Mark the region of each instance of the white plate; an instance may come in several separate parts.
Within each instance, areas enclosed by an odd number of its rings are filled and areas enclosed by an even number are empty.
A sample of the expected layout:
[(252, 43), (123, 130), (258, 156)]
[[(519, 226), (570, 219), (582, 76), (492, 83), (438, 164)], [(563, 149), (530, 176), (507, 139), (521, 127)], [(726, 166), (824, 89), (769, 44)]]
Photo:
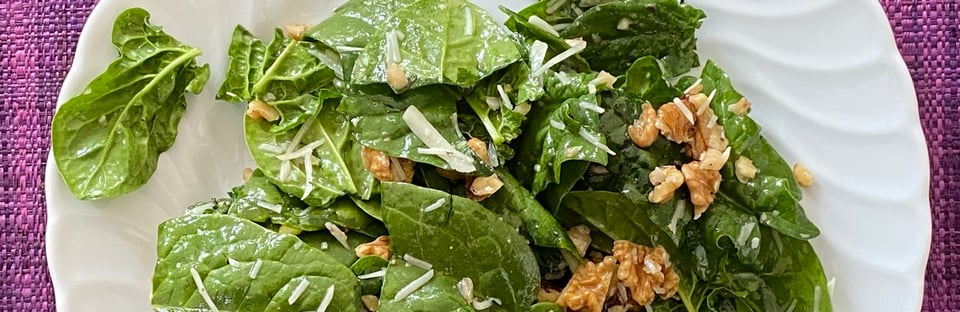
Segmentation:
[[(699, 33), (701, 57), (717, 60), (754, 105), (754, 115), (769, 138), (789, 162), (803, 162), (815, 175), (818, 183), (805, 191), (804, 205), (823, 232), (813, 243), (829, 276), (836, 277), (834, 301), (836, 311), (918, 311), (922, 301), (923, 274), (930, 241), (930, 219), (928, 203), (928, 161), (911, 80), (894, 43), (890, 27), (878, 3), (871, 0), (702, 0), (696, 2), (709, 16)], [(191, 97), (175, 146), (160, 157), (158, 171), (140, 191), (112, 200), (84, 202), (73, 199), (50, 159), (46, 174), (48, 210), (47, 251), (59, 311), (148, 311), (157, 226), (161, 221), (180, 215), (188, 204), (221, 195), (240, 182), (241, 169), (252, 165), (242, 139), (242, 107), (212, 100), (226, 69), (226, 51), (234, 25), (243, 24), (265, 39), (276, 25), (316, 22), (330, 15), (331, 10), (344, 1), (291, 0), (245, 1), (224, 0), (162, 1), (104, 0), (95, 8), (82, 32), (73, 66), (61, 90), (59, 103), (76, 94), (117, 55), (109, 43), (113, 19), (127, 7), (142, 6), (152, 13), (152, 21), (180, 40), (205, 51), (199, 60), (211, 63), (211, 78), (203, 94)], [(530, 1), (479, 1), (494, 13), (498, 2), (517, 10)]]

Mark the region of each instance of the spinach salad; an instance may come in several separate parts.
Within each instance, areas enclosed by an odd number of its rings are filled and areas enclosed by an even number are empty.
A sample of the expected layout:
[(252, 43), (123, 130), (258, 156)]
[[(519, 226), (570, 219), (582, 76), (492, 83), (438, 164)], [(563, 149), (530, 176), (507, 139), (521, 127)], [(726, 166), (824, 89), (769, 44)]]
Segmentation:
[[(153, 309), (162, 311), (831, 311), (829, 282), (809, 241), (820, 234), (800, 205), (801, 189), (813, 180), (801, 165), (790, 166), (763, 136), (760, 127), (749, 115), (750, 105), (717, 63), (699, 61), (695, 33), (707, 15), (693, 6), (673, 0), (543, 0), (517, 12), (500, 7), (508, 19), (503, 25), (468, 0), (349, 0), (329, 18), (313, 25), (285, 25), (265, 41), (238, 24), (233, 33), (225, 78), (216, 99), (246, 105), (243, 134), (257, 168), (244, 170), (244, 182), (221, 197), (189, 206), (185, 215), (160, 224), (152, 299)], [(133, 8), (119, 16), (113, 39), (122, 56), (81, 95), (65, 103), (54, 120), (54, 153), (63, 176), (79, 199), (119, 196), (143, 184), (155, 168), (157, 155), (170, 147), (184, 104), (183, 91), (200, 92), (209, 71), (192, 60), (199, 53), (145, 23), (147, 12)], [(128, 80), (125, 75), (145, 72), (146, 80)]]

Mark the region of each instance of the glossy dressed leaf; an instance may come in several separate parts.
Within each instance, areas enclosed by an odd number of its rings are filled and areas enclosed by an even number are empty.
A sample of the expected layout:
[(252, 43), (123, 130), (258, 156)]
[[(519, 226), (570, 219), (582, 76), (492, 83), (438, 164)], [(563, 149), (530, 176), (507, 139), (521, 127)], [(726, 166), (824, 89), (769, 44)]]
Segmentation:
[[(350, 267), (351, 271), (359, 277), (359, 276), (376, 272), (385, 269), (389, 265), (388, 261), (377, 256), (365, 256), (356, 260)], [(376, 277), (378, 278), (360, 279), (361, 294), (366, 295), (375, 295), (379, 296), (383, 282), (383, 277)]]
[[(342, 195), (358, 193), (358, 189), (347, 161), (349, 155), (345, 154), (350, 150), (351, 128), (349, 120), (335, 111), (332, 105), (325, 105), (318, 115), (297, 128), (282, 132), (273, 132), (271, 123), (264, 121), (256, 121), (249, 117), (244, 117), (245, 136), (248, 148), (254, 160), (267, 177), (286, 193), (299, 197), (311, 206), (324, 207)], [(302, 156), (289, 161), (289, 174), (281, 177), (281, 171), (285, 164), (277, 157), (295, 151), (315, 142), (322, 142), (310, 155), (317, 159), (311, 161), (313, 178), (309, 181), (314, 187), (305, 197), (307, 179), (305, 163)], [(303, 134), (298, 142), (293, 142), (301, 130)]]
[(742, 156), (751, 159), (758, 170), (757, 175), (745, 183), (737, 181), (733, 161), (728, 162), (721, 172), (724, 181), (721, 185), (721, 191), (737, 202), (742, 204), (755, 213), (760, 214), (760, 222), (774, 228), (786, 235), (800, 239), (809, 239), (819, 235), (819, 230), (807, 217), (799, 202), (802, 197), (802, 193), (793, 175), (791, 167), (762, 135), (759, 125), (747, 115), (737, 116), (726, 108), (744, 97), (735, 90), (726, 74), (711, 60), (704, 67), (702, 76), (705, 94), (717, 90), (711, 106), (718, 116), (718, 123), (723, 126), (731, 147), (730, 159), (735, 160)]
[(353, 92), (346, 94), (337, 110), (351, 117), (356, 129), (355, 135), (358, 143), (383, 152), (391, 156), (409, 159), (417, 162), (429, 164), (441, 168), (450, 169), (449, 165), (441, 158), (435, 155), (421, 154), (418, 149), (427, 147), (410, 129), (402, 118), (403, 113), (408, 106), (415, 105), (444, 138), (454, 146), (465, 146), (466, 141), (457, 135), (452, 117), (456, 112), (456, 101), (460, 96), (447, 86), (429, 86), (408, 91), (397, 95), (384, 86), (373, 86), (357, 92)]
[[(524, 63), (517, 63), (482, 82), (467, 95), (465, 99), (471, 109), (479, 118), (493, 143), (500, 147), (520, 136), (521, 132), (521, 125), (525, 117), (522, 113), (517, 111), (521, 102), (518, 96), (512, 96), (512, 89), (526, 81), (529, 74), (529, 69)], [(511, 108), (504, 102), (500, 90), (504, 90), (504, 94), (510, 100)], [(495, 103), (495, 108), (491, 107), (490, 102)]]
[(369, 236), (375, 237), (381, 235), (385, 235), (386, 231), (382, 223), (367, 214), (360, 208), (348, 197), (341, 197), (329, 205), (324, 207), (309, 207), (302, 209), (293, 208), (287, 209), (281, 214), (272, 219), (272, 223), (285, 225), (289, 227), (301, 229), (307, 231), (326, 231), (325, 222), (330, 222), (336, 225), (344, 227), (363, 234)]
[(513, 169), (516, 177), (524, 177), (524, 185), (527, 185), (532, 193), (536, 194), (544, 190), (548, 185), (560, 182), (562, 175), (561, 169), (564, 162), (576, 160), (606, 165), (608, 153), (581, 135), (581, 129), (598, 139), (598, 144), (606, 144), (605, 135), (600, 133), (600, 120), (598, 112), (587, 107), (599, 107), (597, 96), (587, 92), (587, 83), (597, 76), (593, 74), (559, 78), (555, 75), (549, 75), (546, 81), (547, 89), (546, 95), (539, 105), (534, 107), (528, 115), (528, 120), (524, 127), (524, 135), (519, 142), (517, 160)]
[[(497, 215), (471, 200), (439, 191), (401, 183), (384, 183), (383, 188), (384, 220), (391, 235), (391, 249), (395, 255), (409, 254), (432, 264), (438, 275), (446, 275), (457, 281), (465, 276), (471, 278), (475, 286), (474, 293), (477, 298), (496, 297), (503, 303), (490, 308), (494, 311), (516, 311), (525, 309), (535, 300), (539, 285), (540, 276), (536, 259), (526, 241), (513, 226), (499, 220)], [(438, 202), (443, 203), (441, 207), (425, 213), (422, 208)], [(390, 293), (385, 289), (384, 293), (388, 299)]]
[[(410, 265), (399, 259), (393, 259), (396, 263), (388, 267), (384, 278), (378, 311), (389, 312), (447, 311), (456, 312), (471, 312), (475, 311), (459, 292), (456, 285), (459, 279), (452, 276), (436, 273), (430, 281), (402, 300), (394, 300), (399, 290), (408, 285), (413, 281), (426, 273), (425, 269)], [(491, 311), (498, 310), (491, 307)]]
[[(544, 59), (549, 59), (558, 54), (570, 48), (564, 39), (555, 34), (533, 25), (529, 21), (530, 15), (523, 15), (523, 13), (516, 13), (502, 6), (499, 9), (509, 16), (505, 24), (510, 30), (518, 33), (529, 41), (534, 40), (538, 40), (547, 44), (549, 48)], [(584, 71), (590, 71), (589, 63), (580, 55), (576, 54), (565, 60), (564, 63), (577, 70)], [(525, 13), (530, 14), (532, 13), (525, 10)]]
[(554, 303), (550, 302), (540, 302), (530, 307), (530, 312), (564, 312), (567, 310)]
[[(192, 275), (191, 268), (197, 272), (214, 305), (222, 311), (316, 311), (329, 286), (334, 285), (334, 292), (329, 311), (360, 311), (359, 287), (351, 270), (326, 254), (304, 243), (292, 235), (275, 233), (249, 221), (225, 215), (188, 215), (161, 223), (158, 238), (158, 258), (154, 274), (151, 302), (155, 311), (212, 311), (201, 295)], [(306, 289), (291, 306), (287, 301), (295, 289), (304, 280), (308, 282)], [(231, 266), (229, 259), (237, 262)]]
[(590, 63), (593, 70), (605, 70), (617, 75), (624, 73), (636, 58), (651, 55), (662, 60), (666, 74), (671, 77), (684, 74), (692, 68), (699, 66), (699, 61), (696, 51), (695, 31), (699, 28), (705, 15), (701, 10), (674, 0), (630, 0), (608, 2), (591, 8), (585, 12), (560, 34), (565, 38), (584, 38), (588, 43), (582, 54)]
[(195, 58), (201, 54), (200, 50), (183, 44), (148, 22), (149, 13), (138, 7), (121, 12), (115, 22), (111, 41), (121, 54), (79, 94), (68, 100), (59, 107), (52, 121), (52, 152), (62, 177), (75, 197), (82, 200), (91, 200), (116, 197), (136, 190), (150, 178), (156, 169), (158, 157), (172, 146), (177, 135), (178, 125), (186, 107), (185, 92), (199, 94), (209, 76), (209, 66), (198, 66)]
[(331, 92), (316, 93), (323, 88), (331, 88), (335, 72), (326, 66), (325, 58), (331, 58), (321, 44), (286, 39), (280, 29), (276, 30), (273, 41), (268, 46), (243, 27), (238, 25), (234, 31), (228, 54), (230, 60), (225, 79), (218, 92), (217, 99), (232, 102), (263, 101), (277, 109), (280, 114), (280, 121), (272, 128), (274, 132), (286, 131), (299, 125), (318, 112), (324, 99), (337, 96)]
[[(399, 63), (409, 84), (401, 88), (394, 88), (396, 92), (432, 84), (447, 84), (465, 87), (471, 86), (487, 76), (519, 60), (522, 54), (512, 34), (485, 11), (466, 0), (420, 0), (397, 10), (387, 19), (383, 21), (379, 32), (374, 36), (356, 61), (351, 80), (353, 84), (387, 83), (387, 55), (393, 49), (399, 49)], [(399, 31), (398, 47), (388, 47), (387, 33)]]
[(749, 299), (761, 308), (757, 311), (785, 310), (794, 305), (794, 311), (819, 311), (828, 312), (833, 311), (826, 277), (819, 259), (809, 242), (785, 236), (780, 237), (774, 230), (762, 228), (762, 236), (767, 237), (779, 236), (775, 239), (764, 239), (759, 254), (760, 265), (758, 270), (763, 281), (760, 291), (749, 295)]
[(561, 249), (567, 259), (575, 265), (579, 257), (579, 252), (557, 220), (536, 200), (530, 192), (521, 186), (519, 182), (505, 170), (500, 170), (497, 175), (505, 185), (491, 197), (483, 201), (483, 205), (494, 212), (511, 211), (517, 214), (522, 221), (523, 227), (521, 231), (531, 238), (532, 243), (538, 246)]
[(358, 260), (354, 249), (360, 244), (369, 242), (373, 239), (366, 235), (353, 232), (348, 233), (347, 243), (350, 247), (349, 249), (344, 247), (332, 234), (325, 230), (323, 231), (303, 232), (297, 236), (305, 243), (323, 252), (336, 260), (337, 262), (347, 266), (350, 266)]
[(761, 237), (761, 231), (759, 222), (754, 214), (741, 209), (721, 195), (711, 204), (709, 209), (702, 216), (705, 238), (718, 248), (729, 244), (737, 250), (736, 256), (743, 263), (754, 263), (758, 256), (762, 239), (769, 239)]

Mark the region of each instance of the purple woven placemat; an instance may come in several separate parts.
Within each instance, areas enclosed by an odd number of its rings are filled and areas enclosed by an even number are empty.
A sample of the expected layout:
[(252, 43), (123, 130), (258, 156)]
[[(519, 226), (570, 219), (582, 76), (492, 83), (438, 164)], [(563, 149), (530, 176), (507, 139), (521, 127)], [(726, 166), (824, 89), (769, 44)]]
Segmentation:
[[(54, 295), (46, 265), (44, 234), (46, 216), (43, 189), (43, 175), (49, 144), (49, 127), (60, 86), (71, 64), (78, 35), (94, 4), (95, 0), (26, 1), (14, 2), (0, 0), (0, 197), (0, 311), (54, 311)], [(931, 161), (931, 201), (933, 221), (933, 240), (928, 268), (924, 311), (960, 311), (960, 82), (960, 38), (957, 0), (902, 1), (898, 0), (880, 0), (895, 31), (896, 39), (916, 84), (922, 121), (928, 142)]]

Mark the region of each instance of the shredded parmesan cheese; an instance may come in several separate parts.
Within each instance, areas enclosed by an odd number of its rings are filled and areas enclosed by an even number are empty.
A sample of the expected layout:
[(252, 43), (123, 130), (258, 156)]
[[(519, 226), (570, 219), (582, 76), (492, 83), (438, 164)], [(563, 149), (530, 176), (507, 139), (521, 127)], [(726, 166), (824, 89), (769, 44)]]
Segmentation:
[(813, 312), (818, 312), (820, 308), (821, 294), (821, 290), (819, 285), (814, 287), (813, 306)]
[(623, 18), (618, 22), (617, 27), (617, 29), (620, 30), (629, 30), (629, 27), (630, 25), (633, 21), (627, 18)]
[(191, 267), (190, 272), (195, 283), (201, 296), (209, 307), (213, 312), (219, 312), (219, 310), (208, 293), (198, 272), (195, 268)]
[(439, 208), (443, 206), (445, 199), (441, 198), (427, 206), (423, 207), (421, 210), (424, 212), (430, 212)]
[(432, 264), (429, 263), (423, 260), (417, 258), (409, 254), (404, 254), (403, 257), (404, 261), (405, 261), (409, 264), (419, 267), (423, 269), (428, 270), (432, 269)]
[(230, 266), (235, 267), (239, 266), (241, 264), (236, 260), (232, 258), (228, 257), (227, 256), (228, 263)]
[(330, 222), (326, 222), (324, 225), (328, 230), (343, 247), (347, 249), (353, 249), (349, 245), (347, 241), (347, 234), (337, 226)]
[(470, 12), (470, 8), (465, 6), (466, 7), (463, 7), (465, 18), (465, 24), (464, 35), (465, 37), (469, 37), (473, 36), (474, 30), (473, 15), (471, 11)]
[(608, 147), (599, 141), (597, 137), (590, 133), (582, 126), (579, 131), (579, 135), (583, 138), (589, 143), (593, 145), (611, 155), (616, 155), (616, 153)]
[(740, 229), (739, 236), (738, 234), (737, 242), (738, 246), (745, 246), (749, 237), (753, 230), (756, 225), (755, 223), (751, 222), (744, 224)]
[(539, 67), (530, 74), (534, 77), (539, 77), (543, 75), (548, 69), (568, 58), (584, 50), (587, 44), (586, 41), (580, 40), (578, 39), (571, 42), (573, 43), (570, 48), (558, 54)]
[(677, 234), (677, 230), (676, 229), (677, 223), (682, 216), (683, 212), (686, 208), (686, 204), (685, 200), (680, 199), (682, 200), (678, 200), (675, 206), (675, 210), (671, 219), (670, 223), (668, 224), (668, 228), (672, 233)]
[(303, 187), (303, 194), (300, 200), (306, 200), (312, 192), (314, 188), (313, 181), (314, 177), (313, 172), (312, 154), (305, 154), (303, 158), (305, 173), (305, 179)]
[(475, 301), (472, 303), (473, 307), (477, 310), (484, 310), (490, 308), (494, 303), (501, 306), (502, 302), (497, 298), (491, 297), (485, 300), (481, 301)]
[(605, 109), (604, 109), (598, 105), (595, 104), (588, 101), (580, 101), (579, 104), (581, 108), (599, 113), (601, 114), (605, 112)]
[(278, 204), (268, 202), (261, 200), (256, 201), (257, 206), (273, 211), (277, 213), (281, 213), (282, 209), (282, 206)]
[(414, 105), (410, 105), (405, 111), (402, 117), (406, 124), (411, 130), (427, 147), (448, 151), (449, 154), (437, 155), (446, 161), (452, 169), (464, 173), (469, 173), (477, 170), (474, 164), (473, 158), (455, 149), (439, 132)]
[(694, 115), (693, 114), (686, 105), (686, 104), (682, 102), (679, 98), (674, 98), (673, 102), (684, 116), (691, 124), (695, 123)]
[(560, 34), (547, 22), (541, 19), (538, 15), (533, 15), (528, 18), (528, 23), (556, 37), (560, 37)]
[(431, 280), (434, 275), (434, 270), (430, 269), (424, 274), (402, 288), (398, 291), (396, 295), (392, 301), (397, 302), (404, 299), (417, 290), (426, 284)]
[(273, 144), (267, 143), (263, 143), (258, 146), (258, 150), (259, 149), (266, 152), (279, 155), (280, 154), (284, 153), (286, 151), (281, 147)]
[(473, 294), (473, 290), (474, 286), (472, 281), (469, 277), (465, 277), (459, 281), (456, 285), (458, 290), (461, 295), (468, 303), (472, 303), (474, 300)]
[(328, 287), (322, 300), (316, 311), (317, 312), (325, 312), (331, 303), (332, 302), (335, 290), (335, 284), (332, 284), (332, 285)]
[(683, 91), (683, 94), (690, 94), (691, 92), (692, 91), (699, 87), (702, 87), (702, 79), (700, 78), (698, 78), (694, 83)]
[(501, 104), (506, 108), (511, 110), (513, 109), (513, 105), (511, 100), (508, 95), (505, 91), (502, 85), (497, 85), (497, 91), (501, 98)]
[(260, 269), (262, 265), (262, 261), (261, 259), (257, 259), (257, 260), (251, 268), (250, 272), (248, 274), (251, 279), (255, 279), (258, 275)]
[[(536, 70), (542, 66), (544, 62), (549, 46), (544, 42), (537, 40), (531, 45), (530, 52), (530, 65), (532, 70)], [(531, 75), (531, 79), (540, 77)]]
[(282, 161), (287, 161), (295, 159), (304, 157), (312, 154), (315, 149), (320, 146), (323, 145), (324, 141), (318, 140), (305, 145), (301, 148), (294, 151), (282, 154), (276, 156), (276, 158)]
[(552, 127), (558, 130), (560, 130), (562, 131), (566, 129), (566, 127), (564, 123), (560, 121), (558, 121), (554, 119), (549, 119), (549, 122)]
[(500, 109), (500, 98), (496, 97), (486, 97), (485, 100), (486, 103), (490, 109), (490, 110), (495, 111)]
[(358, 279), (363, 280), (372, 279), (377, 278), (384, 277), (386, 273), (386, 269), (382, 269), (375, 272), (370, 273), (361, 275), (358, 276)]
[(288, 299), (288, 303), (289, 305), (293, 305), (299, 298), (302, 295), (309, 285), (309, 281), (304, 278), (300, 282), (295, 288), (292, 292)]

